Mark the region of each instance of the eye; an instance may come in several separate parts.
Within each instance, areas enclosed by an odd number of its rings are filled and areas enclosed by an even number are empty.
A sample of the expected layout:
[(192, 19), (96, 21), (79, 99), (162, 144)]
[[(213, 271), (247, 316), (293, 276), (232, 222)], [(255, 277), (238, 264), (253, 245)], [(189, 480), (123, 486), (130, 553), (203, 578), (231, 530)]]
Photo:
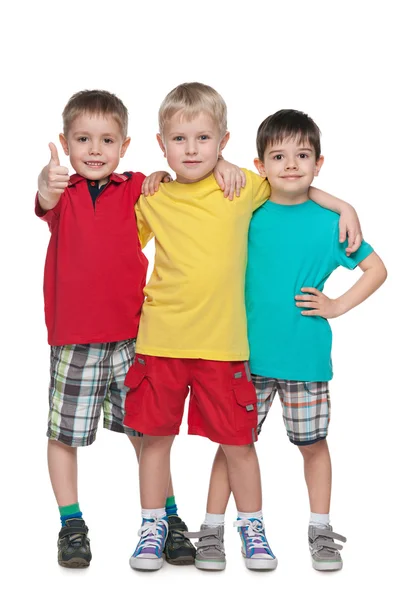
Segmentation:
[(112, 144), (113, 142), (114, 141), (110, 138), (105, 138), (104, 141), (106, 144)]
[(173, 139), (173, 141), (181, 142), (184, 139), (183, 136), (175, 136)]
[(309, 157), (310, 156), (306, 153), (300, 153), (299, 156), (300, 158), (305, 159)]
[(201, 141), (205, 141), (211, 138), (207, 135), (205, 134), (200, 136), (199, 136)]
[(283, 155), (281, 154), (277, 154), (279, 155), (275, 155), (273, 158), (273, 159), (278, 161), (282, 159), (283, 157)]
[(88, 137), (86, 136), (80, 136), (78, 139), (78, 141), (84, 143), (88, 141)]

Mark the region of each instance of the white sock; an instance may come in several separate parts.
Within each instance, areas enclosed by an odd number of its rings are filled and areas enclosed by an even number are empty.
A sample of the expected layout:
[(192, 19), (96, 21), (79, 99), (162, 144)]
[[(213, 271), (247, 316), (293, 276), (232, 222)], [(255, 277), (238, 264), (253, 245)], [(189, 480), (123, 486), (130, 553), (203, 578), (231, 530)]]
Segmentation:
[(316, 527), (321, 528), (326, 528), (329, 526), (330, 522), (330, 514), (322, 514), (310, 512), (310, 519), (309, 524)]
[(255, 518), (262, 521), (263, 519), (263, 515), (262, 510), (259, 511), (250, 513), (238, 511), (238, 519), (243, 520), (249, 519), (251, 518)]
[(166, 516), (166, 512), (165, 507), (161, 507), (163, 508), (151, 509), (143, 509), (142, 507), (142, 518), (144, 519), (157, 518), (161, 518)]
[(205, 518), (203, 524), (209, 526), (213, 527), (218, 526), (224, 526), (225, 518), (225, 514), (220, 514), (206, 513)]

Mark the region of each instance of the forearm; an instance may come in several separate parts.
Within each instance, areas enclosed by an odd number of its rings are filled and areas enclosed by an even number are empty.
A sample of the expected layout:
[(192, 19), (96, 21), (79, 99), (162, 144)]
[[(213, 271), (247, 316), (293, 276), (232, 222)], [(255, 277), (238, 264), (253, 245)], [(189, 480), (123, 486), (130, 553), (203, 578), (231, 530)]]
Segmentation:
[(336, 299), (337, 313), (335, 316), (341, 316), (364, 301), (380, 287), (385, 281), (387, 274), (385, 266), (379, 258), (380, 264), (373, 268), (366, 270), (358, 281), (343, 295)]
[(322, 207), (337, 213), (337, 214), (341, 214), (345, 208), (353, 208), (350, 204), (330, 194), (312, 186), (309, 189), (309, 195), (311, 199)]
[(40, 192), (38, 192), (38, 200), (41, 208), (45, 211), (47, 211), (53, 209), (57, 204), (60, 198), (59, 195), (57, 199), (46, 199), (41, 196)]

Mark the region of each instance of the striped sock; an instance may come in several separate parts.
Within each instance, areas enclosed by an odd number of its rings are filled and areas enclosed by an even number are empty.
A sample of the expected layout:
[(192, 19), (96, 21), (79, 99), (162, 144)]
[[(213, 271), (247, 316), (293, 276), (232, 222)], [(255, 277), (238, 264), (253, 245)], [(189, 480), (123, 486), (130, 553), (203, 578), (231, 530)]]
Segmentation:
[(74, 503), (74, 504), (63, 506), (59, 506), (60, 518), (62, 526), (64, 528), (66, 520), (74, 518), (82, 518), (82, 513), (79, 506), (79, 503)]
[(178, 514), (177, 510), (178, 511), (175, 499), (175, 496), (171, 496), (166, 499), (166, 503), (165, 508), (167, 516), (171, 516), (172, 515), (177, 516)]

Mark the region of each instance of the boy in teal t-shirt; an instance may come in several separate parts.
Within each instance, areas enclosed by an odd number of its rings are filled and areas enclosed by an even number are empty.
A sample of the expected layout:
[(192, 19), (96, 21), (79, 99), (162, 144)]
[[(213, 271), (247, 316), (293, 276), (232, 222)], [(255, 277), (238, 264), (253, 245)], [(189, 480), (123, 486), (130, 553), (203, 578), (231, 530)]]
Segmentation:
[[(330, 522), (331, 468), (329, 450), (326, 440), (330, 414), (328, 381), (332, 378), (331, 351), (331, 330), (328, 320), (346, 313), (369, 297), (387, 279), (385, 266), (369, 244), (363, 242), (358, 250), (349, 257), (344, 243), (338, 241), (338, 215), (317, 205), (309, 199), (308, 190), (324, 161), (320, 148), (320, 130), (308, 115), (294, 110), (281, 110), (266, 119), (259, 127), (257, 138), (258, 157), (254, 162), (261, 175), (268, 178), (271, 188), (271, 198), (255, 212), (249, 230), (248, 264), (246, 278), (246, 303), (250, 349), (250, 366), (258, 400), (258, 433), (261, 428), (277, 391), (281, 400), (284, 421), (290, 441), (299, 447), (304, 459), (304, 468), (310, 503), (309, 543), (313, 567), (318, 570), (333, 570), (342, 568), (341, 547), (335, 540), (346, 541), (344, 537), (333, 532)], [(214, 462), (210, 484), (209, 501), (222, 524), (230, 490), (223, 453), (219, 451)], [(339, 265), (353, 270), (358, 265), (364, 273), (352, 288), (337, 299), (330, 299), (322, 293), (326, 280)], [(253, 552), (257, 552), (257, 536), (255, 531)]]

